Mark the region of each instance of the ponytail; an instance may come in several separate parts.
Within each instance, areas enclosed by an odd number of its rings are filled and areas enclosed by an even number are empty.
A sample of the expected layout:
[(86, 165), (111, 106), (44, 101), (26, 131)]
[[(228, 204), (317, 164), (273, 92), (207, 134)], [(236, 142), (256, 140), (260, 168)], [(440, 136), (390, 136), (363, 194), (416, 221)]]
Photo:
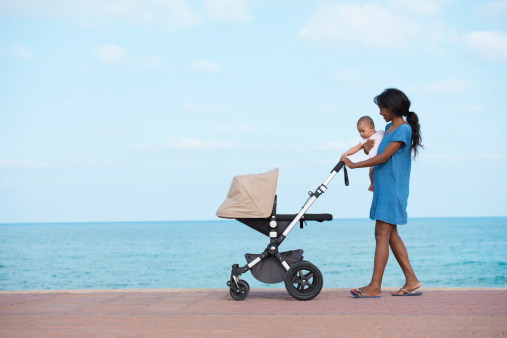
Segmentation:
[(418, 151), (418, 147), (423, 147), (422, 144), (422, 140), (420, 128), (419, 119), (416, 113), (409, 111), (406, 115), (406, 119), (407, 123), (411, 126), (412, 130), (411, 147), (410, 147), (412, 152), (413, 150), (413, 158), (415, 159), (417, 155)]

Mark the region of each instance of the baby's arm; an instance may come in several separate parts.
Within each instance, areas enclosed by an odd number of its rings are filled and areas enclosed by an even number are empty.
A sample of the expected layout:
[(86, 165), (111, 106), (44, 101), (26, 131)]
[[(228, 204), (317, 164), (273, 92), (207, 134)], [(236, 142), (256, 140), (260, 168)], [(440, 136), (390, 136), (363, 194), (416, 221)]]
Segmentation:
[(349, 156), (356, 153), (361, 149), (362, 149), (363, 146), (360, 142), (359, 144), (353, 147), (341, 155), (344, 156)]

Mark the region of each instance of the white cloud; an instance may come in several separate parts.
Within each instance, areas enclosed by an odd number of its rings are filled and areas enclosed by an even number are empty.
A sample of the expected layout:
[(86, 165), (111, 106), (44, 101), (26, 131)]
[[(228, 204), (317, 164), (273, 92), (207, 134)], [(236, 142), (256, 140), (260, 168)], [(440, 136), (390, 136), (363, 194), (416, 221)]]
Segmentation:
[(33, 54), (30, 50), (20, 43), (16, 43), (11, 46), (10, 50), (10, 54), (18, 58), (26, 59), (29, 60), (34, 58)]
[(489, 31), (471, 32), (464, 36), (464, 39), (466, 46), (471, 53), (484, 60), (490, 62), (498, 62), (507, 63), (507, 32)]
[(222, 69), (222, 65), (219, 64), (211, 61), (205, 60), (198, 60), (191, 65), (191, 70), (199, 72), (204, 72), (213, 73), (218, 72)]
[(240, 133), (249, 133), (254, 131), (254, 128), (250, 126), (246, 125), (242, 125), (240, 126), (239, 126), (237, 131)]
[(481, 11), (485, 17), (496, 20), (507, 14), (507, 0), (502, 0), (498, 1), (493, 1), (483, 4)]
[(477, 155), (478, 160), (479, 159), (486, 160), (505, 160), (507, 157), (505, 154), (491, 153), (481, 153)]
[(391, 4), (400, 9), (406, 10), (414, 13), (420, 15), (432, 15), (437, 14), (441, 12), (441, 5), (446, 2), (449, 2), (446, 0), (390, 0)]
[(226, 22), (250, 22), (253, 17), (247, 10), (247, 0), (205, 0), (202, 5), (186, 0), (92, 0), (80, 1), (58, 0), (43, 1), (39, 0), (20, 0), (12, 1), (0, 0), (3, 13), (49, 19), (71, 19), (86, 26), (107, 25), (119, 21), (151, 28), (156, 27), (163, 27), (171, 31), (189, 28), (201, 25), (205, 22), (205, 18), (215, 21)]
[(426, 86), (429, 91), (436, 92), (459, 92), (468, 91), (472, 89), (472, 84), (466, 80), (456, 79), (446, 79), (430, 83)]
[(409, 16), (403, 15), (401, 11), (396, 11), (376, 3), (370, 4), (342, 3), (332, 4), (321, 7), (310, 19), (304, 27), (299, 30), (297, 37), (303, 40), (311, 42), (337, 44), (349, 44), (380, 48), (400, 48), (419, 34), (420, 29)]
[(99, 20), (106, 24), (115, 20), (123, 21), (140, 25), (151, 26), (155, 25), (165, 27), (170, 30), (192, 27), (202, 23), (201, 15), (198, 10), (189, 6), (185, 0), (173, 0), (169, 1), (157, 0), (95, 0), (79, 1), (57, 0), (46, 1), (34, 0), (18, 0), (14, 1), (2, 1), (2, 11), (6, 13), (25, 16), (48, 18), (57, 18), (70, 19), (81, 22), (87, 25), (94, 25)]
[(0, 159), (0, 168), (40, 168), (49, 167), (50, 165), (49, 163), (45, 162), (36, 162), (20, 160), (2, 159)]
[(252, 15), (249, 14), (246, 9), (246, 2), (242, 0), (206, 0), (204, 3), (204, 10), (209, 16), (215, 20), (221, 21), (244, 22), (250, 22), (252, 19)]
[(223, 124), (218, 127), (220, 128), (218, 128), (220, 132), (225, 132), (230, 130), (231, 128), (230, 126), (226, 124)]
[(45, 168), (74, 168), (79, 167), (83, 168), (96, 167), (109, 167), (114, 166), (110, 163), (97, 163), (93, 162), (81, 163), (54, 163), (38, 161), (15, 160), (9, 159), (0, 159), (0, 168), (32, 169)]
[(100, 46), (96, 48), (95, 53), (96, 57), (104, 64), (120, 64), (125, 63), (128, 59), (128, 53), (116, 45), (108, 45), (106, 46)]
[(158, 145), (133, 145), (132, 148), (139, 151), (151, 151), (174, 150), (188, 150), (205, 151), (225, 149), (234, 149), (239, 148), (239, 145), (235, 143), (215, 140), (206, 141), (202, 141), (197, 139), (185, 137), (172, 137), (162, 144)]
[(116, 45), (112, 45), (98, 46), (95, 50), (94, 55), (102, 64), (112, 66), (128, 66), (140, 69), (153, 69), (163, 71), (170, 71), (171, 67), (167, 65), (158, 57), (136, 57), (132, 56), (125, 50)]

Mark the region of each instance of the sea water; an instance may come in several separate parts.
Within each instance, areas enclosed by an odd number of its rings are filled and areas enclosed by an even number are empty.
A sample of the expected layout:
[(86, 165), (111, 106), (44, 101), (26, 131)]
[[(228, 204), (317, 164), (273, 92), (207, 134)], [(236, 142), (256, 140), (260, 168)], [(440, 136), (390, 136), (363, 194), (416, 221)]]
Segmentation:
[[(121, 288), (225, 288), (232, 264), (246, 265), (244, 253), (260, 253), (268, 246), (269, 238), (234, 220), (211, 221), (99, 223), (39, 224), (0, 224), (0, 290), (116, 289)], [(414, 271), (425, 287), (507, 287), (507, 217), (497, 218), (442, 218), (410, 219), (408, 225), (398, 226), (399, 232), (406, 245)], [(372, 272), (375, 243), (374, 238), (374, 222), (366, 219), (343, 219), (324, 223), (310, 222), (301, 230), (297, 225), (281, 245), (280, 250), (304, 249), (304, 259), (315, 264), (322, 271), (325, 288), (344, 287), (348, 288), (364, 286), (369, 282)], [(384, 276), (383, 286), (400, 287), (405, 282), (402, 272), (391, 252)], [(251, 287), (284, 287), (283, 283), (270, 285), (259, 282), (248, 272), (240, 277), (247, 280)]]

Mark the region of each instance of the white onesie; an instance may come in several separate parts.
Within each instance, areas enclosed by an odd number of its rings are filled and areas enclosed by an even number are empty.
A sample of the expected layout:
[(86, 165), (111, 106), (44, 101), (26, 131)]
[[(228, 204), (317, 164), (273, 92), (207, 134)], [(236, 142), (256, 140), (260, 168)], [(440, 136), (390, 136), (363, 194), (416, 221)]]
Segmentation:
[(374, 140), (374, 145), (372, 149), (370, 151), (368, 155), (368, 158), (371, 158), (377, 155), (378, 148), (382, 139), (384, 135), (384, 131), (382, 130), (378, 130), (380, 131), (376, 131), (376, 133), (367, 139), (363, 139), (359, 142), (362, 144), (363, 144), (369, 139)]

